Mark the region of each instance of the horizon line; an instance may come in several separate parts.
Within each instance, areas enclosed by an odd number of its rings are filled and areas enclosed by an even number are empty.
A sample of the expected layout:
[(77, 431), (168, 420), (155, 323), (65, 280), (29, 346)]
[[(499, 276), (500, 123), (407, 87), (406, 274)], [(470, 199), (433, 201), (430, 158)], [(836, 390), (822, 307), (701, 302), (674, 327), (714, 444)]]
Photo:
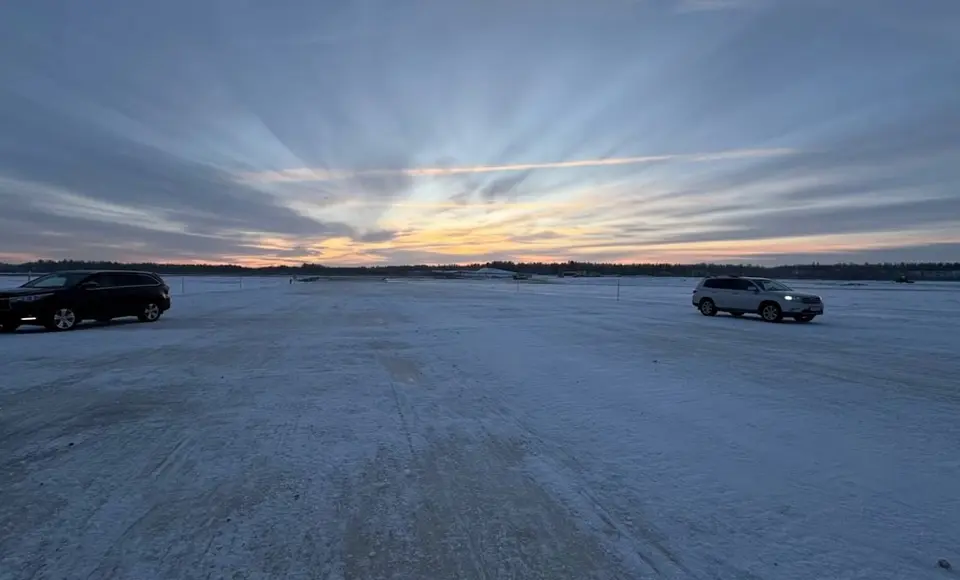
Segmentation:
[[(471, 266), (489, 266), (495, 264), (522, 266), (562, 266), (567, 265), (606, 266), (684, 267), (701, 266), (754, 268), (771, 269), (808, 267), (833, 267), (840, 266), (865, 268), (883, 266), (911, 266), (933, 264), (952, 266), (960, 265), (960, 261), (954, 262), (926, 262), (920, 261), (902, 262), (865, 262), (801, 263), (770, 265), (740, 262), (615, 262), (567, 261), (533, 262), (498, 260), (479, 262), (372, 265), (328, 265), (306, 262), (297, 266), (279, 263), (262, 266), (251, 266), (227, 262), (203, 262), (199, 263), (181, 262), (128, 262), (62, 259), (39, 259), (31, 261), (16, 263), (0, 262), (0, 266), (17, 267), (47, 263), (53, 264), (74, 263), (84, 265), (106, 264), (116, 266), (140, 266), (208, 268), (236, 268), (246, 270), (257, 270), (279, 268), (296, 269), (306, 267), (333, 269), (373, 269), (427, 267), (445, 268)], [(13, 272), (0, 270), (0, 275), (17, 275), (23, 272)]]

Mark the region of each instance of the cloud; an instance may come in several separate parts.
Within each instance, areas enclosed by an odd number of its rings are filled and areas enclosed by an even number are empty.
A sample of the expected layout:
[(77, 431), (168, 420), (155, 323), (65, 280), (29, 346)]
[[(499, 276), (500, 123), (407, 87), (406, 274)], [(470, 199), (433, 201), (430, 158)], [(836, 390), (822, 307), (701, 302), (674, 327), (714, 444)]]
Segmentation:
[(375, 231), (364, 233), (354, 238), (358, 241), (368, 243), (381, 243), (390, 241), (398, 235), (398, 232), (383, 230)]
[(562, 239), (566, 237), (561, 233), (549, 230), (546, 230), (530, 234), (509, 236), (511, 241), (518, 244), (525, 244)]
[(701, 222), (702, 232), (671, 235), (660, 235), (660, 241), (647, 244), (741, 240), (759, 240), (780, 237), (785, 238), (833, 234), (899, 232), (920, 227), (936, 227), (960, 222), (960, 196), (919, 200), (906, 200), (879, 202), (849, 207), (838, 205), (831, 207), (795, 208), (759, 207), (755, 206), (748, 211), (720, 219)]
[(7, 208), (0, 216), (0, 246), (5, 254), (32, 254), (50, 258), (71, 258), (130, 260), (227, 260), (231, 257), (256, 253), (256, 238), (229, 238), (147, 228), (140, 225), (101, 220), (79, 215), (62, 215), (48, 211), (41, 205), (0, 192), (0, 199)]
[(512, 199), (516, 189), (524, 183), (531, 175), (533, 171), (528, 169), (520, 171), (511, 175), (495, 178), (480, 188), (479, 192), (480, 198), (487, 202), (497, 201), (503, 199)]
[(253, 183), (297, 182), (310, 181), (332, 181), (351, 178), (393, 175), (400, 175), (412, 177), (428, 177), (505, 172), (527, 172), (538, 170), (589, 168), (647, 164), (667, 162), (688, 163), (703, 163), (721, 161), (784, 156), (796, 154), (794, 150), (787, 148), (776, 148), (772, 149), (752, 149), (721, 151), (711, 153), (671, 154), (597, 159), (589, 159), (535, 163), (447, 167), (425, 167), (358, 170), (334, 170), (303, 168), (298, 168), (276, 171), (245, 173), (240, 176), (242, 181)]
[(235, 182), (223, 171), (108, 132), (89, 122), (61, 115), (32, 103), (0, 95), (0, 123), (4, 128), (4, 142), (0, 142), (0, 175), (27, 182), (66, 189), (93, 200), (131, 207), (160, 216), (170, 216), (195, 231), (238, 230), (320, 235), (340, 229), (334, 225), (317, 222), (281, 205), (275, 197)]
[(769, 258), (780, 263), (796, 264), (823, 263), (837, 263), (888, 262), (892, 263), (909, 262), (951, 263), (956, 262), (960, 252), (960, 243), (934, 243), (930, 244), (911, 244), (898, 247), (887, 247), (872, 249), (858, 249), (851, 251), (833, 251), (813, 253), (786, 252)]
[(409, 11), (400, 3), (330, 3), (290, 0), (281, 11), (271, 4), (126, 0), (106, 13), (79, 9), (52, 11), (32, 2), (13, 3), (0, 20), (0, 234), (7, 255), (234, 260), (313, 260), (334, 263), (534, 257), (634, 259), (663, 256), (697, 259), (846, 252), (851, 247), (950, 247), (949, 219), (960, 211), (960, 114), (955, 104), (960, 63), (947, 55), (960, 54), (954, 2), (937, 1), (919, 11), (901, 2), (675, 0), (611, 3), (561, 2), (511, 3), (509, 19), (482, 2), (437, 2), (427, 11)]
[(680, 0), (677, 10), (683, 12), (701, 12), (727, 10), (736, 10), (756, 7), (761, 4), (760, 0)]

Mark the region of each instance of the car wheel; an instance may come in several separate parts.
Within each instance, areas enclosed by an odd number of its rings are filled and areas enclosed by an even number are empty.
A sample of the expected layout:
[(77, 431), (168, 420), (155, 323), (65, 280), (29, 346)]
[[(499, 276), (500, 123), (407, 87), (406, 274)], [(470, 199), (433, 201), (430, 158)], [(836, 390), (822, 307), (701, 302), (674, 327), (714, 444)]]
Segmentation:
[(782, 310), (779, 305), (773, 302), (766, 302), (761, 305), (759, 312), (760, 316), (767, 322), (780, 322), (783, 317)]
[(57, 331), (68, 331), (74, 329), (81, 319), (72, 308), (63, 307), (55, 309), (48, 317), (45, 326), (48, 330)]
[(743, 313), (741, 312), (731, 312), (730, 315), (738, 318), (743, 316)]
[(717, 310), (715, 304), (710, 298), (705, 298), (700, 301), (699, 305), (699, 309), (701, 313), (705, 316), (714, 316), (717, 314)]
[(794, 318), (796, 322), (805, 323), (811, 322), (815, 317), (815, 315), (798, 315), (794, 317)]
[(138, 315), (138, 319), (142, 322), (154, 322), (159, 319), (162, 313), (160, 306), (155, 303), (148, 303), (143, 308)]
[(20, 322), (4, 322), (0, 324), (0, 333), (12, 333), (16, 331), (20, 326)]

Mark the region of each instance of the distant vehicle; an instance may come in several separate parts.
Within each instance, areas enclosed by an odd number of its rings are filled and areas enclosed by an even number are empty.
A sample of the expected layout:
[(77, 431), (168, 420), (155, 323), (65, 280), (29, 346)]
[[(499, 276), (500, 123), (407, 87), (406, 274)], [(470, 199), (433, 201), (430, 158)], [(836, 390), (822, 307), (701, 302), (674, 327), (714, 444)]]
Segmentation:
[(7, 333), (16, 331), (21, 325), (41, 325), (53, 331), (69, 331), (82, 321), (91, 319), (106, 323), (114, 318), (137, 316), (141, 322), (155, 322), (171, 305), (169, 288), (157, 274), (137, 271), (64, 271), (45, 275), (14, 289), (0, 290), (0, 331)]
[(913, 284), (914, 282), (915, 281), (909, 279), (906, 275), (900, 275), (896, 281), (898, 283)]
[(747, 314), (757, 314), (769, 322), (779, 322), (786, 316), (803, 323), (809, 322), (825, 311), (821, 296), (796, 292), (783, 283), (769, 279), (732, 276), (705, 277), (693, 292), (692, 303), (704, 316), (714, 316), (719, 312), (726, 312), (737, 317)]

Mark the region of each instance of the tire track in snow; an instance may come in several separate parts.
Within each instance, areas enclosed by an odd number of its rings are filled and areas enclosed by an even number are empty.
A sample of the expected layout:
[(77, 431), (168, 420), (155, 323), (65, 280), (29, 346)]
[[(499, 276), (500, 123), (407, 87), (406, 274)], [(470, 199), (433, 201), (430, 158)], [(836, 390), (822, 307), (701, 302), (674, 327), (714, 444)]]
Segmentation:
[[(488, 403), (487, 410), (498, 415), (506, 423), (511, 423), (524, 433), (526, 439), (534, 443), (531, 455), (539, 459), (547, 459), (551, 473), (551, 480), (563, 479), (568, 486), (589, 505), (594, 516), (616, 535), (616, 540), (626, 540), (621, 548), (629, 551), (645, 566), (658, 576), (681, 577), (696, 580), (701, 578), (682, 563), (682, 561), (649, 532), (641, 526), (640, 531), (642, 538), (636, 535), (635, 528), (622, 520), (584, 479), (583, 475), (588, 469), (572, 454), (557, 445), (550, 444), (538, 433), (513, 414), (510, 413), (502, 403), (487, 396), (481, 396), (480, 400)], [(553, 458), (560, 456), (560, 463), (566, 462), (575, 465), (578, 477), (574, 478), (565, 477), (562, 469)], [(646, 545), (662, 557), (656, 558), (637, 547)], [(481, 426), (491, 438), (496, 436), (485, 423), (481, 422)], [(490, 392), (478, 386), (470, 390), (465, 384), (463, 388), (476, 392)]]
[[(410, 423), (407, 418), (408, 414), (413, 417), (413, 413), (404, 413), (404, 407), (411, 409), (405, 393), (401, 398), (400, 390), (397, 386), (397, 382), (401, 381), (406, 387), (416, 383), (423, 377), (414, 361), (394, 355), (388, 357), (382, 356), (378, 359), (391, 376), (389, 382), (408, 447), (413, 462), (419, 463), (417, 453), (414, 447)], [(453, 510), (455, 524), (461, 536), (466, 538), (468, 549), (468, 553), (474, 568), (481, 580), (486, 580), (488, 576), (481, 558), (469, 532), (458, 511)], [(446, 505), (453, 505), (446, 487), (440, 487), (438, 491), (443, 495)], [(434, 511), (434, 518), (440, 518), (439, 514)]]

